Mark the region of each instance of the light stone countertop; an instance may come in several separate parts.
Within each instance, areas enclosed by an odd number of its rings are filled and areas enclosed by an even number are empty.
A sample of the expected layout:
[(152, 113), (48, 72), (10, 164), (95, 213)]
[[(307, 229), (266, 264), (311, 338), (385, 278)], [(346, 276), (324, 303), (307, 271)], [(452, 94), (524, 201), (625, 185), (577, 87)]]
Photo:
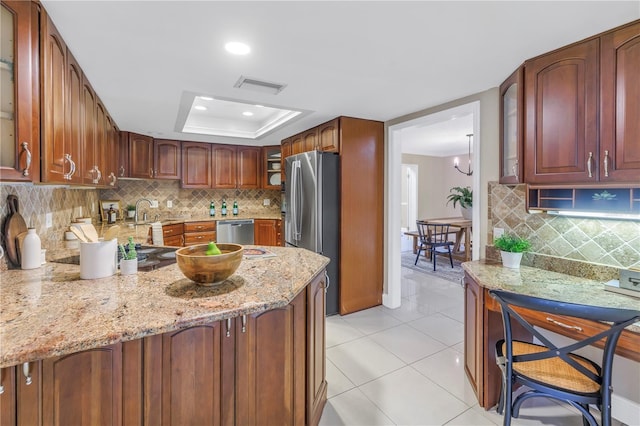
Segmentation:
[[(503, 267), (501, 263), (482, 261), (463, 262), (462, 267), (480, 286), (490, 289), (499, 289), (522, 294), (565, 302), (595, 306), (629, 309), (640, 311), (640, 299), (604, 290), (604, 283), (592, 280), (526, 266), (522, 266), (518, 269), (511, 269)], [(640, 323), (635, 323), (626, 329), (640, 334)]]
[(81, 280), (78, 265), (51, 262), (50, 259), (61, 258), (78, 252), (72, 249), (59, 249), (47, 254), (48, 263), (37, 269), (3, 271), (0, 275), (0, 368), (102, 346), (121, 341), (127, 341), (178, 329), (285, 306), (328, 264), (329, 259), (304, 249), (268, 247), (277, 256), (269, 258), (244, 259), (236, 272), (229, 280), (217, 287), (201, 287), (186, 278), (175, 264), (152, 271), (122, 277), (119, 273), (111, 277), (93, 280)]

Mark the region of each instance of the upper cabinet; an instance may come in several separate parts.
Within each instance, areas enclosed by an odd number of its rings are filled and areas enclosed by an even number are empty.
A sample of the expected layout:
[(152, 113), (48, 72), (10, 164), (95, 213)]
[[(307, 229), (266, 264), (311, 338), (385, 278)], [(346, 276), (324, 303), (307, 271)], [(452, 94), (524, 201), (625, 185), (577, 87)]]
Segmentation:
[(283, 168), (281, 148), (278, 144), (275, 146), (266, 146), (262, 148), (263, 156), (263, 177), (262, 187), (266, 189), (280, 189), (281, 187), (282, 174)]
[(640, 114), (640, 72), (640, 20), (528, 61), (525, 64), (525, 181), (532, 184), (615, 183), (636, 183), (640, 174), (640, 128), (637, 118)]
[(581, 42), (526, 62), (525, 74), (526, 130), (525, 136), (526, 158), (525, 176), (527, 183), (554, 183), (587, 182), (597, 180), (598, 173), (597, 130), (598, 70), (599, 43), (597, 39)]
[(40, 105), (38, 57), (39, 48), (38, 7), (35, 3), (20, 1), (3, 1), (1, 7), (2, 37), (0, 44), (0, 76), (1, 80), (0, 105), (1, 136), (0, 141), (0, 181), (36, 181), (40, 180), (39, 155), (39, 118), (39, 109)]
[(640, 179), (640, 20), (632, 24), (610, 32), (601, 37), (601, 66), (600, 153), (600, 180), (604, 182), (617, 182), (622, 181), (638, 183)]
[(181, 141), (156, 139), (154, 142), (154, 178), (159, 179), (181, 179)]
[[(155, 139), (149, 136), (132, 133), (128, 133), (126, 145), (128, 146), (129, 159), (120, 159), (121, 167), (121, 171), (126, 169), (126, 163), (128, 163), (128, 174), (126, 171), (126, 177), (146, 179), (181, 179), (182, 157), (181, 142), (173, 140)], [(121, 141), (121, 145), (125, 145), (125, 142)]]
[(304, 152), (316, 150), (330, 152), (340, 153), (340, 119), (338, 118), (332, 120), (281, 141), (282, 160), (286, 157)]
[(145, 178), (150, 179), (154, 177), (154, 161), (153, 138), (149, 136), (132, 133), (128, 133), (129, 160), (129, 172), (128, 177), (135, 178)]
[(211, 155), (211, 149), (212, 145), (207, 143), (191, 142), (182, 142), (182, 173), (181, 186), (184, 188), (211, 188), (212, 180), (212, 175), (211, 170), (212, 166)]
[(522, 115), (523, 117), (523, 82), (524, 68), (520, 67), (503, 82), (500, 87), (500, 177), (499, 182), (503, 184), (516, 184), (522, 182), (523, 158)]
[(339, 119), (337, 118), (319, 126), (318, 127), (318, 143), (317, 145), (319, 150), (327, 152), (340, 152), (339, 145)]
[(257, 189), (261, 187), (262, 178), (261, 174), (262, 154), (262, 149), (258, 147), (239, 146), (237, 149), (237, 161), (236, 165), (237, 169), (237, 188), (244, 189)]
[(233, 145), (212, 145), (212, 188), (227, 189), (236, 188), (237, 179), (236, 172), (236, 155), (237, 147)]

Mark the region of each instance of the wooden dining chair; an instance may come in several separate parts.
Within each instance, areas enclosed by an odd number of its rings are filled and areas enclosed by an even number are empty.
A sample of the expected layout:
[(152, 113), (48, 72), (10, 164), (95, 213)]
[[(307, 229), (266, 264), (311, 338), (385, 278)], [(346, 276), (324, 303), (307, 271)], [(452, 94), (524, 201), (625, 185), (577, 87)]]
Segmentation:
[[(640, 319), (640, 311), (568, 303), (490, 289), (489, 293), (501, 306), (505, 337), (496, 343), (496, 361), (503, 377), (502, 390), (497, 410), (501, 415), (504, 411), (503, 424), (507, 426), (511, 424), (511, 419), (518, 417), (521, 404), (531, 397), (545, 397), (566, 402), (576, 408), (582, 415), (584, 425), (598, 426), (597, 422), (589, 410), (589, 405), (595, 405), (600, 409), (601, 426), (611, 426), (611, 402), (612, 384), (611, 379), (615, 348), (624, 328)], [(552, 315), (559, 315), (608, 324), (608, 329), (593, 335), (587, 335), (581, 340), (558, 347), (518, 313), (520, 308)], [(602, 360), (598, 363), (573, 353), (578, 349), (602, 340), (605, 342)], [(540, 342), (540, 344), (527, 342), (514, 339), (512, 329), (516, 326), (521, 326)], [(517, 384), (524, 385), (526, 390), (513, 399), (513, 392)]]

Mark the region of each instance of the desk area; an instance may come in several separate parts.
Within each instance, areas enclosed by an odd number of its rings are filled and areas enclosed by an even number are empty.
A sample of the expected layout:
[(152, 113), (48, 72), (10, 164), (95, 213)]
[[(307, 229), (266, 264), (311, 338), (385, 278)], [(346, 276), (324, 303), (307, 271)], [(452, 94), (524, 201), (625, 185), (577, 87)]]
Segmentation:
[[(640, 299), (605, 291), (602, 282), (567, 275), (535, 268), (523, 266), (519, 269), (504, 268), (501, 264), (482, 261), (473, 261), (462, 264), (465, 274), (465, 315), (464, 348), (465, 370), (467, 377), (475, 392), (480, 406), (488, 409), (497, 403), (500, 389), (501, 375), (495, 361), (495, 342), (502, 337), (503, 330), (499, 304), (487, 294), (489, 289), (497, 289), (565, 302), (596, 306), (640, 310)], [(571, 338), (595, 334), (600, 331), (598, 324), (584, 320), (584, 322), (553, 315), (543, 315), (533, 312), (526, 312), (522, 315), (537, 326)], [(640, 362), (640, 324), (636, 323), (624, 330), (617, 347), (616, 354)]]
[[(463, 262), (471, 260), (471, 244), (472, 220), (465, 219), (461, 217), (446, 217), (444, 218), (421, 219), (425, 222), (432, 224), (447, 224), (451, 225), (450, 231), (455, 233), (455, 238), (452, 255), (457, 260)], [(419, 236), (417, 231), (408, 231), (403, 234), (413, 237), (413, 254), (417, 253), (418, 241)], [(425, 251), (425, 256), (427, 255)]]

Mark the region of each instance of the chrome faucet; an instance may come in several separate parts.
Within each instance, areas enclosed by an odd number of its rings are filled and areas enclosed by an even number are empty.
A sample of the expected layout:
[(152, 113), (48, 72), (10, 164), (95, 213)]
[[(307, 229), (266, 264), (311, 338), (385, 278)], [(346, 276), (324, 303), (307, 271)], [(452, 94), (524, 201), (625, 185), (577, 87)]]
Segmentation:
[(151, 200), (144, 198), (142, 198), (138, 200), (137, 201), (135, 205), (136, 209), (135, 208), (134, 223), (137, 224), (138, 224), (139, 204), (141, 201), (145, 201), (149, 203), (149, 204), (151, 208), (152, 203)]

